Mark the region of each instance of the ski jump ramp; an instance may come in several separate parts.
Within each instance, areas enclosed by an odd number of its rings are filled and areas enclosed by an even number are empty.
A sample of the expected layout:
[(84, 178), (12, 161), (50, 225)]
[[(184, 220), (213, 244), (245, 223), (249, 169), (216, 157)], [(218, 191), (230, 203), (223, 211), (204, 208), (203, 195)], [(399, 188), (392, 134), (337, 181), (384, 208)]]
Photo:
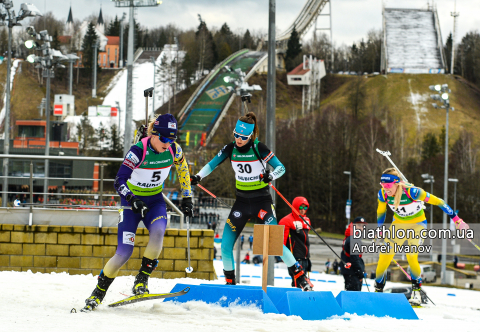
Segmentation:
[(383, 26), (384, 42), (382, 46), (382, 69), (387, 73), (444, 73), (447, 67), (444, 52), (442, 39), (437, 12), (435, 8), (425, 10), (419, 9), (411, 9), (383, 8)]
[(294, 27), (301, 37), (310, 29), (310, 28), (314, 23), (316, 19), (323, 9), (330, 0), (308, 0), (302, 9), (299, 14), (290, 26), (283, 32), (276, 36), (276, 42), (287, 42), (290, 37), (292, 31)]
[(225, 82), (224, 78), (227, 76), (236, 76), (236, 73), (229, 72), (222, 70), (225, 66), (229, 66), (233, 70), (240, 68), (243, 72), (247, 73), (246, 80), (252, 76), (267, 56), (267, 52), (257, 52), (244, 49), (233, 54), (217, 66), (210, 72), (187, 102), (178, 115), (181, 133), (181, 139), (184, 149), (191, 150), (208, 143), (213, 135), (235, 97), (235, 93), (228, 92), (228, 87), (235, 89), (234, 84)]
[[(221, 63), (216, 66), (205, 78), (178, 114), (181, 141), (185, 149), (192, 150), (204, 145), (208, 144), (229, 108), (235, 97), (234, 93), (228, 91), (228, 87), (234, 87), (232, 83), (227, 83), (222, 79), (226, 76), (235, 76), (236, 74), (222, 70), (227, 65), (233, 70), (239, 68), (246, 73), (246, 81), (250, 78), (264, 62), (267, 57), (267, 52), (251, 51), (247, 49), (243, 49), (233, 54)], [(294, 27), (301, 36), (307, 32), (329, 0), (307, 0), (303, 8), (290, 26), (276, 37), (277, 45), (286, 44)]]

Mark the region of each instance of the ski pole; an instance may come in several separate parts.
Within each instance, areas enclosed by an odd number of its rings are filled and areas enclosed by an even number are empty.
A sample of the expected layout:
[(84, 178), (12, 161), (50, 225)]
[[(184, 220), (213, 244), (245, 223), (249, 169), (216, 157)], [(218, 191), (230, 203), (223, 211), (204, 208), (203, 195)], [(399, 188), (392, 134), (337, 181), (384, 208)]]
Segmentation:
[(365, 283), (365, 284), (367, 287), (368, 292), (370, 292), (367, 280), (365, 279), (367, 278), (362, 278), (362, 285), (364, 281)]
[(185, 269), (187, 273), (189, 273), (193, 272), (193, 269), (190, 264), (190, 228), (189, 223), (190, 217), (188, 216), (186, 216), (187, 232), (187, 244), (188, 262), (188, 267)]
[(471, 239), (466, 239), (471, 243), (479, 250), (480, 250), (480, 246), (479, 246), (472, 241)]
[(218, 197), (199, 184), (196, 185), (199, 187), (211, 196), (221, 203), (226, 207), (230, 209), (233, 207), (226, 203)]
[(367, 287), (368, 292), (370, 292), (367, 280), (365, 279), (364, 278), (365, 282), (365, 283)]
[(363, 280), (365, 281), (365, 284), (367, 287), (368, 292), (370, 292), (367, 280), (367, 276), (366, 272), (364, 272), (364, 276)]
[(411, 277), (402, 267), (396, 260), (392, 258), (393, 262), (398, 266), (408, 279), (411, 281)]
[[(392, 258), (393, 261), (401, 270), (410, 281), (412, 280), (411, 276), (404, 270), (396, 260)], [(436, 305), (428, 296), (421, 288), (420, 290), (430, 302), (436, 306)]]
[(283, 195), (277, 190), (273, 184), (269, 183), (270, 187), (272, 187), (275, 191), (285, 202), (299, 218), (300, 217), (313, 231), (328, 247), (339, 259), (344, 265), (348, 270), (351, 266), (351, 263), (345, 263), (341, 258), (330, 246), (315, 230), (293, 207)]

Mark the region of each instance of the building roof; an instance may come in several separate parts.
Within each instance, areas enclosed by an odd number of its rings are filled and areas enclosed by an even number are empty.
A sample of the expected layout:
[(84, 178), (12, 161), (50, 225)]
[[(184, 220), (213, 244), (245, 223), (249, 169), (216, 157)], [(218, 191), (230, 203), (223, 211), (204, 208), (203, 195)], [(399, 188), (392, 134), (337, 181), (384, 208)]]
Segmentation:
[(66, 20), (67, 25), (69, 23), (73, 23), (73, 18), (71, 6), (70, 8), (67, 21)]
[(57, 39), (61, 44), (66, 44), (70, 43), (70, 41), (72, 37), (73, 36), (69, 36), (66, 35), (62, 36), (58, 36)]
[(40, 126), (46, 126), (46, 121), (44, 120), (16, 120), (15, 124), (18, 126), (21, 125)]
[(99, 16), (97, 22), (98, 25), (103, 24), (104, 24), (103, 16), (102, 14), (102, 10), (100, 7), (100, 11)]
[(287, 75), (303, 75), (310, 71), (310, 69), (303, 69), (303, 61), (302, 63), (292, 70), (291, 72), (287, 73)]
[(108, 40), (107, 45), (119, 45), (120, 43), (120, 37), (118, 36), (106, 36)]

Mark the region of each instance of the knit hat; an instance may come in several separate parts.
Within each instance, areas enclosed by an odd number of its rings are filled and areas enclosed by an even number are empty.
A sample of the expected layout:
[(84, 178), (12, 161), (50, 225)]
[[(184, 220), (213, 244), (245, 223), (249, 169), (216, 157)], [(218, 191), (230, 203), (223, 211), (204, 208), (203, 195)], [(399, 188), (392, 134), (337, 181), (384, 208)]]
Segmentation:
[(356, 217), (353, 222), (354, 223), (366, 223), (365, 219), (362, 217)]
[(169, 113), (158, 116), (154, 123), (152, 134), (156, 135), (160, 135), (164, 137), (171, 138), (177, 138), (177, 121), (172, 114)]

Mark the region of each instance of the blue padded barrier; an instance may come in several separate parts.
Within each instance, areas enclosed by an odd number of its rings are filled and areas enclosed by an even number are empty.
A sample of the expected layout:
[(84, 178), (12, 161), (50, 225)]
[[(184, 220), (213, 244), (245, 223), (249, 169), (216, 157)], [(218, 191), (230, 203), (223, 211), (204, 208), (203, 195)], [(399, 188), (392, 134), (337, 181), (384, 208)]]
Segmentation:
[[(293, 288), (275, 287), (267, 286), (267, 294), (270, 299), (275, 306), (280, 299), (282, 299), (286, 292), (302, 292), (302, 290), (298, 288)], [(253, 289), (262, 290), (261, 286), (236, 285), (235, 286), (227, 285), (204, 284), (200, 284), (203, 286), (218, 287), (225, 287), (229, 288), (233, 287), (247, 289)]]
[(393, 318), (402, 319), (418, 319), (417, 315), (409, 303), (404, 294), (380, 293), (373, 293), (350, 291), (342, 291), (337, 295), (336, 299), (341, 308), (347, 313), (361, 315), (369, 315), (379, 317), (384, 317), (388, 316)]
[(340, 307), (332, 293), (328, 291), (322, 292), (313, 291), (315, 292), (286, 292), (284, 295), (276, 304), (279, 313), (287, 315), (295, 315), (299, 316), (304, 320), (320, 320), (327, 319), (335, 315), (340, 316), (344, 315), (345, 311)]
[(257, 287), (246, 288), (249, 286), (231, 286), (223, 287), (224, 285), (198, 285), (176, 284), (170, 292), (177, 292), (187, 287), (190, 287), (190, 291), (186, 294), (181, 296), (165, 299), (165, 301), (174, 301), (184, 303), (190, 301), (202, 301), (211, 304), (217, 304), (223, 307), (227, 307), (233, 303), (236, 305), (255, 305), (261, 309), (265, 313), (278, 313), (278, 311), (269, 297), (260, 287), (256, 288)]

